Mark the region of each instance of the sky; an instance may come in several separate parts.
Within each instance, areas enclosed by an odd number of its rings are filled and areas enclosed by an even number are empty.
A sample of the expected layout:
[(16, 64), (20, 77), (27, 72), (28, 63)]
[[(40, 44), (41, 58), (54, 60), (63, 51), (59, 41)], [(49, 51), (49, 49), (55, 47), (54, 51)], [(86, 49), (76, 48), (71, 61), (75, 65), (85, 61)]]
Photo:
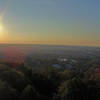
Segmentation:
[(41, 44), (60, 45), (81, 45), (96, 46), (100, 46), (100, 0), (0, 0), (0, 43), (23, 44)]

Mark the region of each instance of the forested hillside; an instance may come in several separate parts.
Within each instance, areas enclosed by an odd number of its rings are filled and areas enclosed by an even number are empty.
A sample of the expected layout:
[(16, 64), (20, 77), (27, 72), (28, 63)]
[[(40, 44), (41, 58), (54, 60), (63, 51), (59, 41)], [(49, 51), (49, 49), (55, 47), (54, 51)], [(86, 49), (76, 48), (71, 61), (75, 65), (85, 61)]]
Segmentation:
[(27, 67), (23, 64), (18, 65), (15, 67), (11, 66), (11, 65), (6, 63), (2, 63), (1, 65), (0, 63), (0, 100), (100, 100), (100, 70), (98, 69), (95, 70), (97, 71), (88, 70), (84, 72), (77, 72), (67, 69), (60, 69), (53, 67), (49, 67), (36, 68), (28, 66)]

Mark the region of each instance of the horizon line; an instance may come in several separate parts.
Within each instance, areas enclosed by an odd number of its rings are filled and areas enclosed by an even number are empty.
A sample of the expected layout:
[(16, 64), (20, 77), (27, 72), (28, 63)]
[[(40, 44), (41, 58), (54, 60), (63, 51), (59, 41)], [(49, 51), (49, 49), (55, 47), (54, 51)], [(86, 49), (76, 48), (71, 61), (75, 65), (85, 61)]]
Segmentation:
[(70, 45), (66, 44), (68, 45), (58, 44), (40, 44), (28, 43), (0, 43), (0, 45), (33, 45), (46, 46), (66, 46), (64, 47), (68, 46), (79, 47), (100, 47), (100, 45), (96, 45), (98, 46), (94, 45), (72, 45), (68, 44)]

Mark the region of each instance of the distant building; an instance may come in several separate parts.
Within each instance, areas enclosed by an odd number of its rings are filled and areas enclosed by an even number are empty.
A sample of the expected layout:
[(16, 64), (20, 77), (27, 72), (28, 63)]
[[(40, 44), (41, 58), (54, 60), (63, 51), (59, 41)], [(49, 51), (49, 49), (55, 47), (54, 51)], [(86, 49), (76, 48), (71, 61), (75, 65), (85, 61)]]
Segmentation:
[(58, 58), (58, 61), (65, 62), (67, 62), (69, 60), (65, 58)]
[(70, 64), (66, 64), (65, 67), (67, 69), (72, 69), (72, 65)]
[(72, 59), (71, 62), (73, 63), (77, 63), (77, 60)]
[(52, 66), (59, 69), (60, 68), (62, 67), (58, 64), (53, 64)]

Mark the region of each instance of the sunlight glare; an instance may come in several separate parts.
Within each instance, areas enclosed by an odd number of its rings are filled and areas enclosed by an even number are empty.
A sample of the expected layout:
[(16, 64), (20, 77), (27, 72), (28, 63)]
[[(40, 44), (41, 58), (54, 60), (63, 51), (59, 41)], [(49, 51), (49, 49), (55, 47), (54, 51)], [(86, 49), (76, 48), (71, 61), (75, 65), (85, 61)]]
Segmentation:
[(3, 34), (3, 30), (4, 30), (2, 23), (0, 23), (0, 35)]

